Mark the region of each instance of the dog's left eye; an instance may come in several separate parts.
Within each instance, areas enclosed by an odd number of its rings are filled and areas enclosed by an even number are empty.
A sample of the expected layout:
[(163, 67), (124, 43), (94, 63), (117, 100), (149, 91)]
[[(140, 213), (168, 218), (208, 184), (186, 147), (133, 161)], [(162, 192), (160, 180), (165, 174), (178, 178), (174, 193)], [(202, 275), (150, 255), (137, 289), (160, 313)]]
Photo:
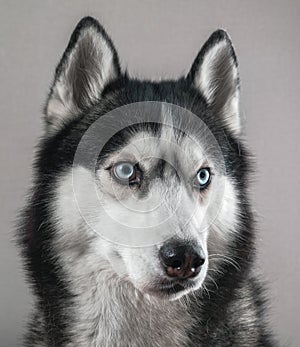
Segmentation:
[(200, 189), (202, 189), (206, 188), (209, 184), (211, 180), (211, 173), (209, 168), (203, 168), (199, 170), (197, 174), (197, 181), (199, 185)]
[(140, 183), (140, 178), (139, 171), (136, 165), (133, 164), (129, 162), (122, 162), (114, 164), (111, 168), (111, 172), (114, 179), (120, 183), (124, 185), (127, 185), (136, 183)]

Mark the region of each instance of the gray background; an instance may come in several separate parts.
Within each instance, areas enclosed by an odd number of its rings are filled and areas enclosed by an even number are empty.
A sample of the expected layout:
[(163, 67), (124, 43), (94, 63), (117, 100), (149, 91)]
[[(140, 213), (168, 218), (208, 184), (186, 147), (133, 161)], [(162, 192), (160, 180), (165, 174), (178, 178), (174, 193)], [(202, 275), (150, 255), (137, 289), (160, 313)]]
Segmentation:
[(246, 133), (251, 147), (257, 158), (257, 173), (253, 188), (253, 200), (259, 216), (260, 233), (258, 239), (259, 254), (257, 268), (269, 284), (269, 295), (271, 299), (271, 322), (282, 342), (295, 347), (300, 345), (299, 311), (300, 267), (299, 247), (300, 231), (298, 226), (299, 210), (299, 144), (298, 135), (300, 131), (299, 113), (300, 107), (299, 87), (300, 35), (299, 29), (300, 11), (300, 1), (179, 1), (172, 0), (146, 1), (0, 1), (0, 78), (1, 88), (0, 103), (1, 129), (0, 272), (1, 276), (0, 293), (0, 347), (15, 347), (22, 332), (31, 301), (28, 288), (25, 284), (16, 250), (11, 242), (13, 226), (17, 209), (21, 206), (30, 180), (34, 147), (41, 132), (41, 109), (57, 62), (63, 52), (74, 26), (81, 17), (89, 14), (98, 18), (111, 36), (119, 52), (123, 67), (128, 67), (131, 74), (150, 78), (175, 77), (187, 71), (200, 47), (213, 30), (220, 27), (227, 29), (232, 37), (240, 63), (242, 86), (242, 104), (243, 116), (246, 120)]

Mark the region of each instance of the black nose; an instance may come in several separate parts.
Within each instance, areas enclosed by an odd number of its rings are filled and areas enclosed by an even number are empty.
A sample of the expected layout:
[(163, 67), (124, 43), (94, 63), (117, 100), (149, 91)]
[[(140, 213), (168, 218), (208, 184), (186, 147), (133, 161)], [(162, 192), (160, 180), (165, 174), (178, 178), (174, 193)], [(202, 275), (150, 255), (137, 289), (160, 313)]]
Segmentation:
[(201, 267), (205, 261), (205, 256), (203, 251), (201, 247), (197, 247), (191, 244), (177, 241), (170, 241), (161, 247), (159, 252), (161, 263), (165, 270), (167, 275), (174, 278), (183, 279), (191, 278), (196, 276), (200, 273)]

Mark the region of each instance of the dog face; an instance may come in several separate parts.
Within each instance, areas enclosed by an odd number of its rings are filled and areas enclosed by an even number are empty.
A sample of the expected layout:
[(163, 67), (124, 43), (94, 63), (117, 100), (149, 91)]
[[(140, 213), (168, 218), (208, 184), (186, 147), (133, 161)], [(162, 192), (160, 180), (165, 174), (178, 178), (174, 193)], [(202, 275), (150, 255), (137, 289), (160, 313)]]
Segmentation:
[(170, 299), (175, 299), (201, 286), (214, 266), (213, 256), (225, 255), (227, 247), (237, 225), (238, 207), (238, 197), (235, 192), (236, 175), (239, 165), (236, 154), (239, 149), (234, 139), (238, 137), (240, 126), (238, 111), (238, 100), (239, 96), (237, 62), (230, 40), (224, 31), (215, 32), (200, 51), (187, 77), (179, 80), (156, 83), (132, 80), (121, 74), (117, 53), (105, 31), (94, 19), (86, 18), (79, 23), (72, 36), (68, 47), (56, 71), (55, 79), (45, 108), (47, 128), (47, 134), (41, 155), (47, 168), (42, 172), (53, 178), (55, 199), (51, 209), (57, 228), (55, 243), (66, 263), (79, 262), (81, 271), (106, 271), (120, 279), (128, 282), (141, 292)]

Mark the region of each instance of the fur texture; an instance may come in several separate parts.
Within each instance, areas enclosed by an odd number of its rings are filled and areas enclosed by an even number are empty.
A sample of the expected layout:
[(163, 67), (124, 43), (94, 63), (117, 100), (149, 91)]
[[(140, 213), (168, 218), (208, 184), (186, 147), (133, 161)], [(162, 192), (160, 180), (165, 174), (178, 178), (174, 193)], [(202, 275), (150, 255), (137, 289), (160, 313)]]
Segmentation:
[[(96, 347), (113, 346), (187, 346), (254, 347), (275, 345), (265, 323), (264, 310), (265, 304), (261, 286), (253, 274), (255, 227), (248, 196), (248, 183), (251, 172), (250, 156), (240, 136), (241, 128), (238, 109), (239, 95), (239, 82), (237, 61), (229, 36), (222, 30), (215, 31), (202, 48), (187, 76), (179, 79), (157, 82), (136, 80), (121, 72), (118, 56), (110, 38), (96, 20), (86, 17), (79, 23), (58, 66), (45, 109), (46, 134), (40, 142), (35, 164), (34, 184), (23, 212), (18, 235), (28, 277), (36, 299), (24, 346)], [(169, 119), (171, 123), (139, 122), (123, 129), (110, 138), (99, 155), (94, 170), (84, 165), (73, 165), (80, 141), (93, 124), (99, 121), (105, 130), (105, 114), (128, 105), (142, 105), (146, 102), (155, 102), (163, 107), (158, 112), (163, 120)], [(167, 279), (158, 255), (160, 247), (171, 238), (201, 247), (206, 259), (200, 273), (181, 290), (162, 294), (158, 282)], [(142, 166), (141, 184), (130, 187), (116, 183), (109, 169), (116, 163), (130, 160)], [(135, 242), (138, 234), (132, 234), (134, 230), (151, 225), (156, 233), (164, 236), (159, 242), (141, 247), (125, 244), (131, 234)], [(195, 179), (198, 169), (208, 166), (213, 172), (211, 184), (205, 192), (195, 189)], [(199, 121), (199, 127), (193, 126), (187, 118), (180, 116), (179, 112), (191, 112)], [(101, 210), (93, 199), (92, 186), (102, 198)], [(151, 210), (152, 206), (159, 206), (153, 214), (139, 214), (144, 209)], [(123, 242), (111, 242), (115, 231), (118, 241), (126, 235)], [(155, 223), (161, 219), (165, 223), (163, 227)], [(215, 142), (208, 141), (211, 136)]]

